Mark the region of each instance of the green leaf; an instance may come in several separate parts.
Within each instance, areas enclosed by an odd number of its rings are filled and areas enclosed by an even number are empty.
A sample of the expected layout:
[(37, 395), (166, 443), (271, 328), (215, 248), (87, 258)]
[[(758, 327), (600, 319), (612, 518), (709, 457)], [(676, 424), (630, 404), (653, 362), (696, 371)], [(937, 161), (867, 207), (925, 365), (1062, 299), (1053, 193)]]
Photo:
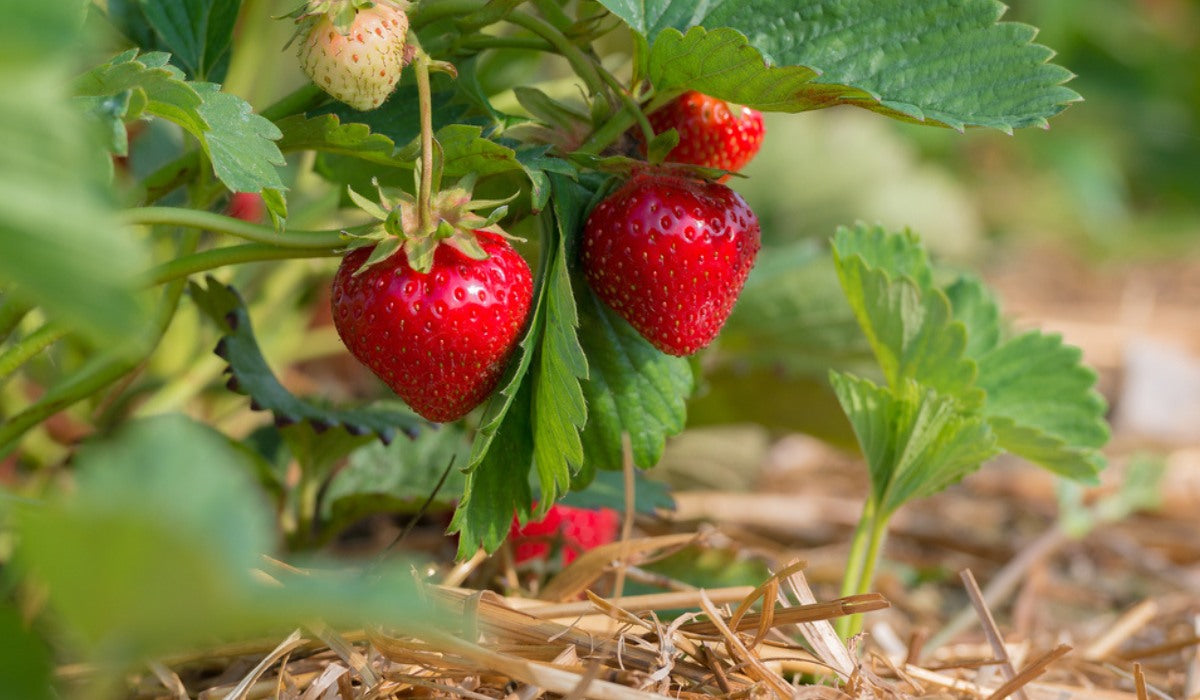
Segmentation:
[(230, 387), (251, 397), (253, 409), (272, 411), (277, 426), (284, 426), (303, 421), (310, 423), (316, 432), (321, 433), (331, 428), (341, 426), (352, 436), (373, 435), (388, 443), (400, 432), (414, 438), (427, 423), (410, 412), (391, 408), (370, 407), (339, 409), (322, 406), (296, 397), (283, 387), (270, 368), (260, 350), (246, 309), (236, 291), (209, 276), (206, 289), (192, 282), (189, 288), (193, 302), (222, 329), (223, 337), (214, 351), (229, 363)]
[[(353, 452), (346, 467), (337, 472), (327, 487), (322, 501), (325, 535), (332, 536), (361, 519), (378, 513), (398, 513), (413, 514), (431, 494), (452, 459), (459, 468), (465, 463), (471, 447), (464, 430), (457, 425), (449, 424), (423, 433), (411, 442), (397, 442), (390, 445), (374, 443)], [(451, 504), (464, 487), (463, 471), (458, 468), (451, 471), (435, 503), (444, 508)]]
[(342, 123), (336, 114), (325, 114), (309, 118), (302, 115), (293, 115), (276, 123), (283, 136), (277, 144), (282, 153), (309, 150), (347, 156), (386, 166), (412, 167), (412, 161), (398, 157), (396, 144), (385, 135), (372, 132), (369, 126), (359, 123)]
[(152, 653), (186, 641), (206, 639), (236, 626), (232, 616), (238, 589), (249, 583), (250, 572), (271, 544), (269, 517), (249, 476), (252, 468), (221, 434), (181, 416), (170, 415), (129, 424), (115, 440), (88, 445), (77, 455), (78, 494), (40, 508), (17, 512), (21, 543), (17, 558), (49, 589), (51, 606), (89, 649), (117, 649), (119, 641), (130, 645), (134, 654)]
[(232, 192), (258, 192), (267, 188), (282, 192), (285, 188), (277, 168), (287, 163), (273, 140), (281, 138), (280, 130), (270, 121), (254, 113), (249, 104), (239, 97), (220, 91), (220, 86), (212, 83), (194, 83), (203, 100), (199, 111), (210, 127), (208, 131), (198, 135), (218, 177)]
[(209, 126), (199, 111), (204, 100), (194, 86), (187, 82), (179, 69), (166, 63), (168, 55), (161, 53), (146, 53), (139, 56), (136, 51), (131, 50), (117, 56), (107, 63), (96, 67), (79, 77), (74, 84), (75, 93), (82, 97), (104, 97), (118, 95), (127, 91), (139, 91), (145, 95), (144, 111), (176, 123), (194, 135), (202, 134)]
[(514, 150), (483, 137), (481, 127), (460, 124), (443, 127), (437, 131), (436, 136), (444, 151), (444, 174), (449, 177), (458, 177), (474, 173), (482, 176), (523, 169)]
[(686, 358), (669, 356), (656, 349), (625, 321), (605, 305), (584, 285), (579, 285), (577, 296), (581, 315), (580, 338), (591, 367), (591, 373), (583, 387), (589, 410), (589, 419), (582, 436), (588, 469), (619, 470), (623, 467), (622, 434), (629, 434), (635, 466), (643, 468), (653, 467), (661, 457), (667, 437), (683, 431), (687, 417), (686, 400), (693, 390), (693, 372)]
[(109, 14), (120, 29), (144, 50), (161, 50), (173, 54), (173, 60), (194, 79), (222, 82), (229, 65), (233, 30), (241, 5), (240, 0), (117, 0), (111, 0), (108, 4)]
[(566, 266), (565, 235), (577, 228), (581, 212), (573, 191), (565, 188), (556, 200), (555, 224), (543, 227), (542, 265), (530, 324), (504, 386), (491, 400), (473, 447), (464, 492), (450, 529), (460, 534), (459, 557), (470, 556), (479, 546), (492, 552), (505, 540), (515, 513), (523, 523), (530, 515), (532, 495), (527, 476), (529, 469), (536, 466), (542, 495), (538, 508), (544, 513), (567, 486), (584, 459), (578, 432), (588, 414), (578, 382), (589, 370), (576, 337), (576, 313)]
[(873, 500), (885, 518), (907, 501), (929, 496), (962, 479), (1000, 451), (995, 436), (982, 416), (964, 409), (955, 399), (909, 381), (897, 391), (848, 374), (831, 372), (831, 381), (843, 409), (849, 418), (868, 465)]
[[(468, 468), (463, 494), (453, 517), (449, 532), (459, 534), (458, 558), (463, 559), (472, 555), (480, 548), (492, 553), (505, 541), (515, 516), (523, 522), (528, 519), (531, 511), (532, 493), (528, 479), (534, 448), (530, 421), (531, 401), (531, 382), (524, 381), (527, 367), (513, 374), (513, 379), (505, 389), (513, 394), (503, 393), (492, 400), (499, 406), (489, 422), (482, 427), (472, 449), (472, 461)], [(532, 351), (526, 349), (524, 354), (531, 355)]]
[(1109, 431), (1104, 419), (1107, 406), (1102, 396), (1095, 389), (1096, 373), (1082, 364), (1081, 350), (1063, 344), (1060, 335), (1031, 331), (1003, 343), (981, 357), (979, 384), (988, 394), (984, 412), (1005, 449), (1069, 478), (1093, 482), (1106, 462), (1098, 451), (1109, 439)]
[(534, 463), (539, 477), (539, 513), (545, 513), (558, 496), (568, 490), (573, 475), (578, 472), (584, 461), (584, 452), (579, 433), (587, 421), (588, 409), (579, 381), (588, 377), (589, 364), (577, 335), (579, 319), (567, 262), (566, 245), (567, 238), (582, 227), (583, 202), (578, 195), (578, 186), (559, 176), (552, 176), (554, 217), (543, 224), (554, 229), (548, 233), (558, 241), (552, 252), (554, 256), (543, 282), (546, 299), (544, 334), (536, 361), (536, 372), (533, 376)]
[(117, 672), (146, 657), (252, 635), (277, 634), (315, 619), (338, 625), (410, 623), (426, 606), (417, 601), (410, 576), (389, 572), (383, 577), (277, 574), (281, 585), (264, 585), (252, 575), (274, 540), (270, 516), (253, 481), (245, 452), (210, 428), (179, 415), (166, 415), (127, 424), (114, 438), (89, 444), (77, 456), (78, 487), (70, 494), (17, 511), (17, 565), (45, 587), (54, 618), (93, 659), (109, 664)]
[(179, 70), (166, 64), (166, 54), (152, 53), (135, 56), (135, 52), (127, 52), (81, 76), (75, 83), (76, 94), (87, 97), (102, 97), (130, 90), (140, 91), (146, 96), (145, 112), (178, 124), (199, 140), (218, 177), (232, 192), (260, 192), (267, 189), (281, 194), (285, 189), (277, 167), (286, 163), (274, 141), (282, 136), (278, 128), (268, 120), (254, 113), (248, 103), (236, 96), (220, 91), (220, 86), (212, 83), (187, 83)]
[(84, 120), (66, 92), (84, 10), (82, 2), (18, 3), (0, 24), (0, 79), (5, 87), (0, 93), (0, 128), (6, 144), (0, 151), (0, 286), (45, 309), (85, 335), (94, 345), (108, 347), (140, 334), (146, 310), (136, 297), (138, 277), (148, 264), (147, 250), (132, 232), (118, 224), (107, 184), (112, 162), (103, 144), (111, 140), (111, 134), (99, 134)]
[(950, 303), (944, 292), (932, 286), (930, 269), (923, 249), (913, 234), (888, 234), (878, 227), (870, 228), (860, 225), (854, 229), (840, 228), (834, 239), (834, 261), (844, 292), (872, 348), (890, 386), (897, 391), (909, 381), (916, 381), (973, 406), (981, 405), (983, 393), (973, 385), (977, 371), (975, 363), (965, 355), (967, 340), (965, 326), (952, 317)]
[(992, 0), (765, 0), (750, 5), (732, 0), (710, 0), (700, 3), (677, 0), (601, 0), (602, 4), (652, 41), (647, 74), (659, 92), (694, 90), (758, 109), (795, 112), (849, 103), (896, 118), (951, 127), (986, 126), (1003, 130), (1031, 126), (1046, 126), (1046, 120), (1080, 97), (1062, 84), (1072, 77), (1070, 72), (1048, 62), (1054, 52), (1031, 42), (1037, 30), (1025, 24), (997, 21), (1004, 8)]
[(982, 355), (991, 350), (1000, 342), (1002, 328), (999, 308), (992, 294), (980, 279), (972, 275), (962, 275), (944, 290), (951, 304), (953, 317), (964, 324), (967, 330), (967, 344), (965, 350), (966, 356), (978, 361)]
[(0, 655), (0, 686), (12, 697), (27, 700), (51, 700), (58, 695), (53, 692), (52, 675), (53, 668), (49, 648), (26, 626), (16, 608), (0, 603), (0, 639), (4, 640), (4, 653)]

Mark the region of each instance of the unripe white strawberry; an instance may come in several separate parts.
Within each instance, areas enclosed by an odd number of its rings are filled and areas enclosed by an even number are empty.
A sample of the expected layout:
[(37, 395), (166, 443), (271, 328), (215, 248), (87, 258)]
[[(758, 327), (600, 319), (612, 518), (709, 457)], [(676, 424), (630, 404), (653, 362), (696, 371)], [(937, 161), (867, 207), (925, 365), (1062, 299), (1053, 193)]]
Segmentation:
[(355, 10), (353, 20), (344, 26), (345, 32), (340, 31), (329, 15), (323, 13), (316, 18), (299, 50), (300, 65), (314, 83), (335, 98), (358, 110), (366, 111), (379, 107), (397, 86), (404, 63), (404, 53), (409, 22), (405, 12), (389, 3), (376, 2), (373, 6)]

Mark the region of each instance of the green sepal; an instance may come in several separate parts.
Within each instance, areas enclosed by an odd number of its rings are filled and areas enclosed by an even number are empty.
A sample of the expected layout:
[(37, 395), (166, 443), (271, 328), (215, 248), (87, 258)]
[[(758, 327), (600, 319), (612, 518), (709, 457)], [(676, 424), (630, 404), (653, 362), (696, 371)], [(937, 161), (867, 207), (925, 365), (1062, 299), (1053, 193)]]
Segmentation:
[(679, 144), (680, 139), (677, 129), (671, 128), (655, 136), (653, 140), (647, 145), (647, 159), (650, 163), (658, 165), (663, 163), (672, 150)]
[(389, 258), (400, 250), (404, 242), (398, 237), (390, 236), (385, 239), (377, 243), (365, 262), (353, 273), (353, 276), (357, 276), (365, 272), (368, 268)]
[(440, 241), (430, 236), (408, 238), (403, 243), (403, 248), (410, 267), (419, 273), (426, 274), (430, 272), (432, 268), (436, 249)]
[(460, 232), (445, 239), (441, 242), (454, 248), (467, 257), (476, 260), (486, 260), (490, 255), (480, 245), (476, 236), (470, 233), (464, 233)]
[[(385, 221), (389, 218), (390, 212), (382, 206), (367, 198), (359, 194), (350, 187), (347, 187), (347, 192), (350, 199), (361, 209), (378, 220)], [(381, 190), (381, 199), (383, 194)]]

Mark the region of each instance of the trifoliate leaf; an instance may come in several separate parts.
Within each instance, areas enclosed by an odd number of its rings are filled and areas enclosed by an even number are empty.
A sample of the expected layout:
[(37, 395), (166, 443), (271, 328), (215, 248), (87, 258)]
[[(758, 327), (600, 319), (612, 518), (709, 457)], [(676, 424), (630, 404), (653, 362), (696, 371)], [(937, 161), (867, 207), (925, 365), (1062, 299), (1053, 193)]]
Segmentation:
[(929, 496), (962, 479), (1000, 451), (995, 436), (982, 416), (967, 410), (955, 399), (908, 380), (898, 390), (847, 374), (833, 372), (830, 377), (839, 401), (850, 420), (869, 468), (873, 501), (885, 517), (908, 501)]
[(949, 300), (942, 291), (933, 287), (927, 260), (916, 238), (910, 234), (889, 235), (878, 228), (860, 227), (839, 230), (834, 240), (834, 262), (845, 294), (872, 348), (890, 386), (897, 390), (910, 381), (915, 381), (961, 401), (967, 406), (979, 406), (983, 400), (983, 393), (974, 385), (976, 364), (964, 355), (967, 343), (965, 326), (952, 318)]
[(699, 3), (674, 0), (601, 0), (602, 4), (651, 41), (647, 72), (658, 92), (693, 90), (758, 109), (795, 112), (849, 103), (904, 120), (952, 127), (987, 126), (1007, 131), (1024, 126), (1046, 126), (1046, 120), (1080, 97), (1062, 84), (1072, 77), (1071, 72), (1047, 62), (1054, 52), (1032, 42), (1036, 31), (1028, 25), (997, 21), (1004, 7), (991, 0), (767, 0), (751, 3), (717, 0)]
[(1106, 462), (1096, 450), (1108, 441), (1109, 431), (1104, 419), (1106, 404), (1102, 396), (1095, 391), (1096, 373), (1082, 364), (1082, 352), (1077, 348), (1065, 345), (1058, 335), (1031, 331), (1003, 343), (981, 357), (979, 361), (979, 385), (988, 393), (984, 411), (1005, 449), (1070, 478), (1093, 482)]
[[(462, 495), (450, 526), (450, 532), (459, 534), (458, 559), (468, 558), (481, 548), (489, 552), (495, 551), (507, 537), (513, 518), (528, 519), (531, 510), (532, 494), (528, 478), (534, 447), (530, 420), (531, 398), (531, 382), (525, 381), (528, 365), (514, 375), (504, 391), (512, 391), (511, 395), (503, 392), (491, 399), (496, 408), (489, 407), (490, 420), (482, 426), (473, 446)], [(530, 358), (532, 349), (523, 351)]]
[(394, 408), (374, 408), (370, 407), (341, 409), (326, 407), (300, 399), (283, 387), (270, 368), (260, 350), (246, 309), (236, 291), (209, 277), (205, 288), (193, 283), (189, 287), (193, 301), (224, 333), (215, 352), (229, 363), (231, 388), (251, 397), (253, 409), (272, 411), (277, 425), (285, 426), (302, 421), (308, 422), (317, 433), (340, 426), (353, 436), (373, 434), (388, 443), (400, 432), (412, 438), (429, 424), (411, 413)]

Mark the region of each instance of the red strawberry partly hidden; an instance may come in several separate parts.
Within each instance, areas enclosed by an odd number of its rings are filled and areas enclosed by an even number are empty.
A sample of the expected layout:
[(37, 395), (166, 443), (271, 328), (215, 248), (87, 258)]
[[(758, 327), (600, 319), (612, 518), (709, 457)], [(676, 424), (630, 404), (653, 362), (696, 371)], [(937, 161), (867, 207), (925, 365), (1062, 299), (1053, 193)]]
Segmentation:
[(332, 285), (333, 318), (338, 333), (352, 354), (397, 393), (415, 412), (434, 422), (458, 420), (492, 393), (524, 328), (532, 298), (532, 277), (527, 263), (501, 235), (475, 230), (476, 241), (488, 257), (475, 260), (452, 245), (437, 245), (431, 270), (424, 274), (413, 269), (403, 252), (361, 269), (374, 248), (357, 248), (343, 259)]
[(616, 540), (620, 524), (620, 518), (618, 512), (610, 508), (587, 509), (555, 504), (541, 521), (528, 523), (522, 528), (515, 518), (509, 533), (513, 547), (515, 563), (519, 564), (533, 560), (546, 558), (554, 545), (561, 546), (564, 564), (570, 564), (582, 553)]
[(759, 221), (740, 195), (721, 184), (687, 178), (664, 171), (649, 170), (636, 174), (595, 208), (586, 222), (582, 254), (586, 277), (597, 296), (633, 326), (646, 339), (665, 353), (679, 356), (690, 355), (709, 344), (723, 326), (747, 278), (761, 244)]
[(253, 193), (239, 192), (232, 195), (226, 207), (226, 215), (251, 223), (261, 223), (265, 212), (265, 205), (260, 193)]
[[(301, 67), (314, 83), (330, 95), (356, 109), (366, 111), (380, 106), (395, 89), (405, 62), (405, 50), (409, 21), (401, 3), (385, 0), (377, 0), (373, 3), (356, 0), (310, 0), (307, 11), (301, 15), (312, 23), (299, 50)], [(368, 7), (349, 8), (350, 2)]]
[(684, 94), (647, 116), (655, 132), (660, 133), (673, 128), (679, 133), (679, 143), (665, 158), (669, 161), (722, 169), (736, 172), (745, 166), (758, 152), (764, 139), (765, 129), (762, 114), (756, 110), (740, 106), (731, 106), (724, 101), (693, 91)]

